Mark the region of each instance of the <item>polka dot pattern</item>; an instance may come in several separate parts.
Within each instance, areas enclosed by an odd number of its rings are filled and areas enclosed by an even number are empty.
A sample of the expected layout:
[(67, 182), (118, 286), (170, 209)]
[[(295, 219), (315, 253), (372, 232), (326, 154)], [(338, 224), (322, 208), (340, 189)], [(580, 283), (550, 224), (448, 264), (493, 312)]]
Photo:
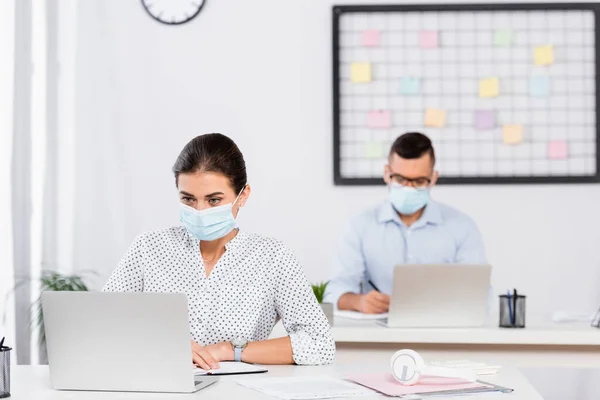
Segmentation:
[(188, 300), (191, 337), (199, 344), (206, 345), (232, 340), (239, 337), (252, 341), (262, 341), (268, 338), (276, 322), (281, 319), (291, 339), (294, 361), (298, 364), (319, 365), (333, 363), (335, 347), (328, 322), (311, 289), (300, 265), (291, 251), (282, 243), (276, 240), (240, 231), (226, 246), (226, 251), (207, 278), (199, 248), (200, 243), (181, 226), (144, 234), (137, 238), (110, 277), (103, 290), (119, 292), (165, 292), (186, 293)]

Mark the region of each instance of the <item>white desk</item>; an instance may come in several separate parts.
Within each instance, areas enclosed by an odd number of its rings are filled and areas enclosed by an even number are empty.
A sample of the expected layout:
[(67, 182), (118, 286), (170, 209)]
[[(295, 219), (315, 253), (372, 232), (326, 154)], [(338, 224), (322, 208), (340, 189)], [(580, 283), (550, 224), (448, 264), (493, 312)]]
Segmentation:
[[(172, 399), (240, 399), (249, 400), (271, 398), (258, 392), (237, 385), (233, 380), (241, 378), (232, 376), (222, 377), (220, 381), (196, 393), (188, 395), (174, 394), (123, 393), (117, 392), (78, 392), (56, 391), (50, 388), (49, 373), (47, 366), (13, 366), (11, 399), (18, 400), (31, 400), (35, 399), (54, 400), (101, 400)], [(267, 374), (242, 376), (246, 379), (251, 378), (258, 379), (266, 377), (285, 376), (300, 376), (325, 375), (341, 377), (346, 373), (368, 369), (373, 371), (379, 369), (385, 368), (385, 364), (378, 363), (372, 365), (364, 361), (350, 365), (336, 365), (320, 367), (270, 366)], [(512, 400), (537, 400), (542, 398), (519, 371), (510, 368), (504, 370), (498, 375), (485, 378), (490, 382), (515, 389), (511, 395), (506, 395)], [(452, 396), (452, 400), (466, 399), (471, 400), (498, 400), (503, 398), (496, 393), (473, 396)], [(366, 400), (370, 398), (382, 399), (382, 396), (356, 398)]]
[(558, 324), (542, 326), (533, 326), (521, 329), (510, 329), (495, 327), (473, 328), (386, 328), (373, 321), (361, 321), (337, 318), (331, 331), (337, 343), (406, 343), (439, 344), (485, 345), (552, 346), (588, 346), (600, 348), (600, 329), (591, 327), (587, 324)]
[[(600, 368), (600, 329), (582, 323), (576, 324), (531, 323), (526, 329), (506, 329), (495, 327), (464, 329), (420, 328), (386, 328), (373, 321), (361, 321), (336, 318), (331, 331), (336, 341), (338, 350), (358, 352), (364, 354), (370, 354), (374, 351), (391, 351), (403, 348), (410, 348), (421, 351), (426, 358), (471, 359), (490, 363), (494, 362), (519, 367), (550, 367)], [(278, 323), (273, 332), (272, 337), (286, 336), (284, 328)]]

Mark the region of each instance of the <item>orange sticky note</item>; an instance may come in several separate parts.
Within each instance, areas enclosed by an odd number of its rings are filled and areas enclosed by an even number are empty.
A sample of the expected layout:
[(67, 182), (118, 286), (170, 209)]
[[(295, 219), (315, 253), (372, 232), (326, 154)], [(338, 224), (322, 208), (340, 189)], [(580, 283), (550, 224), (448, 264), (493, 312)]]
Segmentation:
[(554, 60), (553, 49), (553, 45), (546, 45), (542, 46), (537, 46), (534, 51), (534, 55), (535, 65), (544, 66), (553, 64)]
[(568, 147), (566, 141), (550, 141), (548, 147), (548, 157), (551, 159), (566, 159), (568, 154)]
[(353, 63), (351, 66), (351, 78), (352, 82), (357, 83), (367, 83), (371, 81), (371, 67), (370, 63)]
[(496, 77), (489, 78), (485, 78), (480, 80), (479, 89), (479, 96), (483, 98), (497, 97), (499, 93), (499, 79)]
[(380, 32), (377, 30), (366, 30), (362, 32), (362, 45), (366, 47), (374, 47), (379, 46), (380, 42)]
[(432, 127), (441, 128), (445, 126), (446, 118), (446, 111), (439, 109), (430, 109), (432, 108), (426, 110), (425, 117), (425, 127)]
[(503, 125), (503, 140), (505, 144), (518, 144), (522, 142), (523, 136), (523, 130), (522, 125), (511, 124), (513, 125)]

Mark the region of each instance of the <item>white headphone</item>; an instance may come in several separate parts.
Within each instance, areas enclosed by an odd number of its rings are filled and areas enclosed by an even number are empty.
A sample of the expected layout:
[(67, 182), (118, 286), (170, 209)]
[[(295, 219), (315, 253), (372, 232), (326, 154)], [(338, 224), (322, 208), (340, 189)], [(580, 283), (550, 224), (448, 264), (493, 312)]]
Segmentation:
[(432, 376), (454, 378), (465, 380), (474, 383), (477, 379), (476, 374), (470, 370), (462, 370), (444, 367), (439, 367), (427, 366), (422, 358), (416, 351), (408, 349), (404, 349), (396, 352), (391, 359), (391, 367), (394, 378), (403, 385), (411, 386), (415, 384), (420, 380), (422, 376)]

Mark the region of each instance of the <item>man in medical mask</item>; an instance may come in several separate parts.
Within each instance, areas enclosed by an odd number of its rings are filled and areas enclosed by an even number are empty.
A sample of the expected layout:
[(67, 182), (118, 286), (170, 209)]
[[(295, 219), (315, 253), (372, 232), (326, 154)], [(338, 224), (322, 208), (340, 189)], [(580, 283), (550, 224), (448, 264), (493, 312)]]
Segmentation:
[(387, 185), (387, 200), (380, 204), (367, 210), (351, 221), (350, 226), (340, 242), (334, 259), (337, 272), (328, 285), (326, 300), (334, 304), (341, 310), (353, 310), (365, 313), (382, 313), (388, 311), (392, 287), (394, 266), (400, 264), (437, 264), (444, 263), (485, 264), (486, 260), (482, 238), (474, 221), (466, 215), (455, 209), (431, 199), (431, 190), (437, 181), (438, 173), (435, 169), (435, 153), (430, 139), (421, 133), (411, 132), (398, 137), (392, 146), (384, 173), (384, 180)]

